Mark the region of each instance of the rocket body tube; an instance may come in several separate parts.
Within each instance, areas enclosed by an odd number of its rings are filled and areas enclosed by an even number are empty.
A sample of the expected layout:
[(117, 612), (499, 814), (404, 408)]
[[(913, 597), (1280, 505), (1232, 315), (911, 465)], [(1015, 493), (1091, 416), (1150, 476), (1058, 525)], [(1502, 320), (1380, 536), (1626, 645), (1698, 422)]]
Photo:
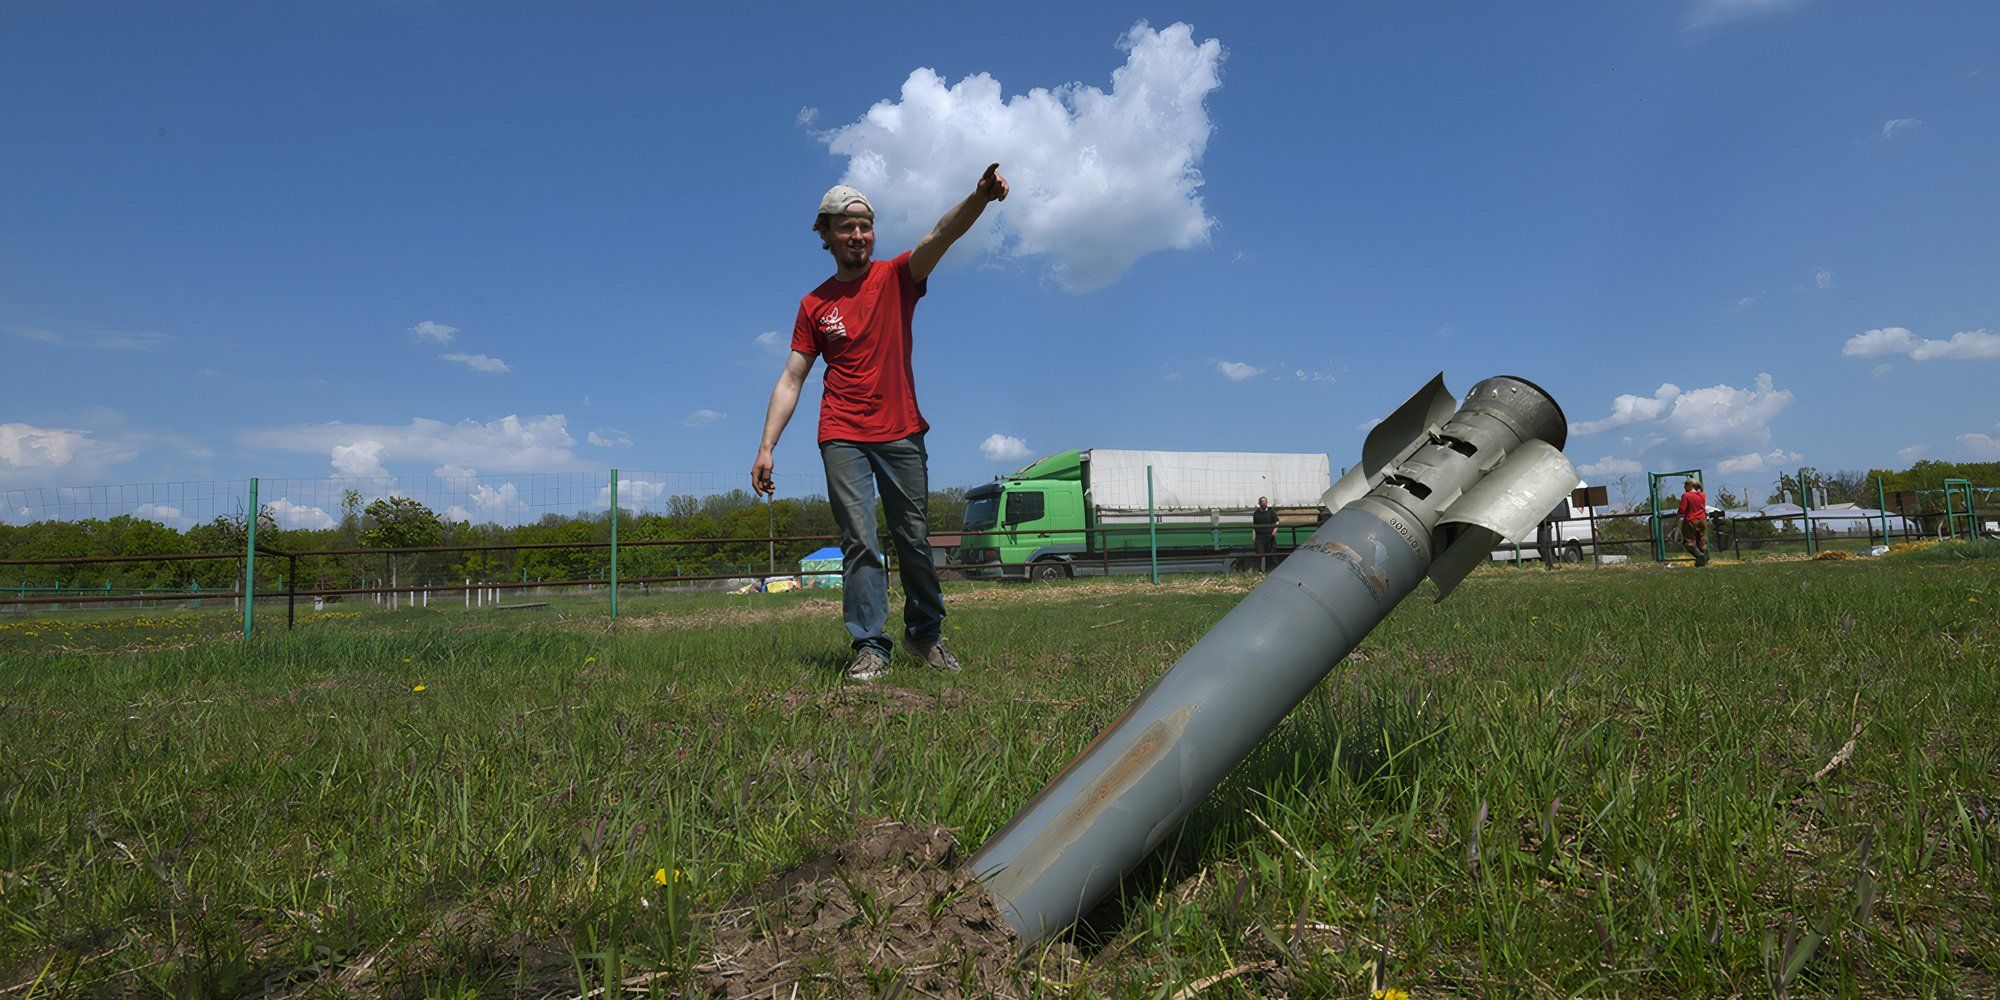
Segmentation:
[(1398, 461), (1365, 496), (1342, 507), (1161, 677), (977, 852), (969, 862), (1026, 946), (1064, 929), (1116, 887), (1119, 879), (1154, 850), (1257, 744), (1424, 579), (1434, 557), (1435, 531), (1443, 509), (1502, 462), (1508, 450), (1529, 439), (1560, 441), (1565, 428), (1555, 402), (1530, 384), (1509, 378), (1482, 381), (1452, 420), (1397, 449)]

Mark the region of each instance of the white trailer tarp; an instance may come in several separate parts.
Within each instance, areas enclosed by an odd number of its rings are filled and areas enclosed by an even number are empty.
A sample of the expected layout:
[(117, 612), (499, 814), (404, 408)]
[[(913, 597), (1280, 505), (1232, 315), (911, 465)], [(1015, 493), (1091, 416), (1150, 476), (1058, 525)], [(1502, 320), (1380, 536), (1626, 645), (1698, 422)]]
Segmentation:
[(1147, 468), (1152, 468), (1153, 503), (1157, 510), (1200, 510), (1254, 508), (1259, 497), (1268, 497), (1273, 507), (1315, 507), (1330, 485), (1330, 465), (1326, 455), (1275, 453), (1135, 451), (1092, 449), (1087, 454), (1091, 503), (1103, 510), (1145, 511), (1147, 507)]

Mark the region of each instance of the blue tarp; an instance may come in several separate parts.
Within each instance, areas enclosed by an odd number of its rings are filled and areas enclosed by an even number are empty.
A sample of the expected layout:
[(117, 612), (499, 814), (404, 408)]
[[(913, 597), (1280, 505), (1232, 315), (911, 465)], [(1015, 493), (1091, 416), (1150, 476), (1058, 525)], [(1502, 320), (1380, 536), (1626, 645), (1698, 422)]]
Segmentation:
[(801, 582), (808, 587), (827, 588), (840, 587), (842, 582), (842, 552), (837, 546), (828, 546), (807, 555), (801, 559), (799, 565)]

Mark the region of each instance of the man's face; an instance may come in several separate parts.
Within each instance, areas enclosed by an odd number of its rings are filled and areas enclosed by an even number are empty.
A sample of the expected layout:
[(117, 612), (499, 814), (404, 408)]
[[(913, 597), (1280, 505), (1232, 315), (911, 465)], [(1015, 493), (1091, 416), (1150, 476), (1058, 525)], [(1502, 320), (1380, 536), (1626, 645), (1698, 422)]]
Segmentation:
[(864, 266), (871, 260), (875, 237), (872, 218), (864, 216), (842, 215), (828, 217), (828, 224), (824, 236), (829, 250), (839, 268), (856, 268)]
[(1264, 497), (1260, 497), (1258, 503), (1260, 507), (1268, 506), (1268, 498)]

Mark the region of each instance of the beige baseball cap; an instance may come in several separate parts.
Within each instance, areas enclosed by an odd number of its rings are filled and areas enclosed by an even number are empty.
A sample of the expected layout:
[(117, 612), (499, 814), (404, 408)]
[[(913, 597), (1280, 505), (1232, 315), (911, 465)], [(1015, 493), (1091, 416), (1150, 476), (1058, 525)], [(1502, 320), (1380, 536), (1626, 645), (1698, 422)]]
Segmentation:
[[(871, 203), (868, 198), (855, 188), (845, 185), (834, 185), (823, 196), (811, 228), (817, 229), (819, 216), (824, 215), (863, 215), (872, 218), (874, 214)], [(849, 210), (858, 201), (864, 210), (858, 212)]]

